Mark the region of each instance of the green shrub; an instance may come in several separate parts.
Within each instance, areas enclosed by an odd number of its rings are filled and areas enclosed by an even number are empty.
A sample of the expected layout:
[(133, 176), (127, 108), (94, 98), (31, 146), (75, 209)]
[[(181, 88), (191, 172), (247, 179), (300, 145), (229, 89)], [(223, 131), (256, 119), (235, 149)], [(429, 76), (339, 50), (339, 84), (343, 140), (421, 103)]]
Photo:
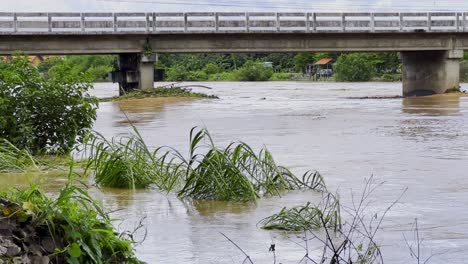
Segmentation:
[(279, 73), (274, 73), (270, 78), (269, 80), (272, 81), (285, 81), (293, 79), (296, 74), (292, 73), (291, 73), (277, 72)]
[(374, 66), (370, 62), (369, 58), (366, 54), (358, 53), (352, 53), (350, 54), (343, 54), (339, 57), (337, 61), (334, 69), (335, 73), (335, 79), (338, 81), (347, 81), (352, 82), (365, 81), (369, 81), (373, 77), (374, 73)]
[(180, 65), (174, 65), (174, 66), (168, 69), (166, 73), (166, 80), (169, 81), (183, 81), (187, 80), (188, 76), (188, 70), (184, 67)]
[(34, 153), (42, 151), (53, 153), (62, 152), (69, 152), (75, 144), (84, 134), (83, 129), (90, 128), (96, 119), (97, 99), (89, 96), (88, 92), (92, 85), (89, 75), (80, 73), (74, 74), (67, 65), (56, 66), (52, 68), (47, 78), (40, 74), (39, 70), (28, 62), (27, 57), (17, 56), (7, 63), (0, 72), (0, 120), (0, 138), (4, 138), (20, 149), (28, 149)]
[(209, 80), (212, 81), (234, 81), (236, 80), (234, 72), (221, 72), (223, 73), (214, 74), (209, 76)]
[(400, 74), (392, 74), (386, 73), (382, 75), (381, 80), (387, 82), (394, 82), (399, 81), (401, 77), (400, 78)]
[[(113, 227), (109, 216), (91, 197), (84, 189), (73, 184), (70, 177), (68, 184), (59, 192), (58, 197), (50, 197), (34, 185), (26, 190), (14, 190), (6, 194), (0, 194), (0, 226), (3, 221), (8, 222), (7, 226), (13, 228), (13, 232), (26, 237), (20, 240), (6, 236), (1, 238), (11, 241), (19, 241), (15, 244), (20, 250), (17, 257), (49, 256), (52, 263), (68, 263), (72, 264), (85, 263), (141, 263), (136, 259), (132, 246), (132, 238), (116, 232)], [(12, 259), (6, 259), (6, 263), (18, 263)], [(73, 172), (73, 164), (70, 169), (70, 176)]]
[(191, 71), (189, 72), (188, 72), (186, 81), (204, 81), (208, 80), (208, 75), (203, 71)]
[(240, 81), (266, 81), (270, 79), (270, 78), (273, 74), (273, 69), (268, 67), (264, 67), (263, 65), (255, 63), (251, 61), (246, 62), (242, 67), (235, 71), (234, 76), (235, 76), (235, 80)]
[(222, 72), (223, 70), (219, 65), (212, 63), (208, 63), (203, 69), (204, 72), (209, 75), (216, 74)]

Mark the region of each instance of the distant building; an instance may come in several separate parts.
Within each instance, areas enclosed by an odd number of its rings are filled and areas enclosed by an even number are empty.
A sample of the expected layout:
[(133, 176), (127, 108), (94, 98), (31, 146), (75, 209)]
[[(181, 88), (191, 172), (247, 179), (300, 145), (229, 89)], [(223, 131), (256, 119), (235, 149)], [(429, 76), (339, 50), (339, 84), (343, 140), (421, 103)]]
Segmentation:
[(332, 58), (323, 58), (312, 64), (308, 64), (306, 68), (306, 74), (310, 76), (308, 77), (321, 78), (328, 78), (333, 76), (333, 67), (336, 61)]
[(263, 62), (263, 66), (268, 68), (272, 68), (273, 66), (273, 62)]

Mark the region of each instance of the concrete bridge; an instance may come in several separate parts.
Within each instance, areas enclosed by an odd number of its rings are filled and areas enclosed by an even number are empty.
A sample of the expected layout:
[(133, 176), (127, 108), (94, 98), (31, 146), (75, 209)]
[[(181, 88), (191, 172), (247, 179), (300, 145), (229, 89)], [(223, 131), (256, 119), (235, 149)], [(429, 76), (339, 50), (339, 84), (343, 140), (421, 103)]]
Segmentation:
[(463, 56), (463, 50), (468, 49), (468, 12), (368, 13), (315, 13), (311, 12), (295, 13), (218, 13), (194, 12), (192, 13), (0, 13), (0, 55), (10, 55), (20, 50), (28, 54), (119, 54), (119, 71), (115, 75), (122, 90), (153, 87), (155, 54), (162, 53), (217, 52), (225, 53), (238, 52), (313, 52), (336, 51), (400, 51), (403, 67), (403, 95), (442, 93), (459, 86), (459, 61)]

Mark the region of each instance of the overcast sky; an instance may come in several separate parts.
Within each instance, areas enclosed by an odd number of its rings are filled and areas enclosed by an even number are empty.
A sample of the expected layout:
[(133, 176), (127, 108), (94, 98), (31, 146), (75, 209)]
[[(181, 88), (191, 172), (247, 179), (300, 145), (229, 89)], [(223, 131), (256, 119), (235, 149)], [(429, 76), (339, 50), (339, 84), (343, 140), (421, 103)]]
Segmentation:
[(130, 11), (162, 12), (181, 11), (264, 11), (268, 10), (275, 11), (319, 11), (370, 11), (374, 10), (387, 11), (408, 11), (412, 10), (423, 11), (449, 10), (464, 11), (468, 11), (468, 0), (354, 0), (254, 0), (200, 0), (196, 1), (192, 0), (0, 0), (2, 5), (0, 12), (17, 11), (15, 12), (42, 11), (71, 11), (75, 12), (92, 11), (117, 11), (121, 12)]

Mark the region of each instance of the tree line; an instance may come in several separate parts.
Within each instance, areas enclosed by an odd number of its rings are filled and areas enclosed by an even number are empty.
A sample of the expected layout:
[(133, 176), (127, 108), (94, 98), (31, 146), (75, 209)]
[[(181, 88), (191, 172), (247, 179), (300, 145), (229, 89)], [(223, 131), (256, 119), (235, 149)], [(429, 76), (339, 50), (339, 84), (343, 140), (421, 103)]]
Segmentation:
[[(165, 81), (252, 81), (285, 80), (305, 79), (306, 66), (324, 58), (331, 58), (335, 60), (333, 67), (335, 73), (333, 79), (337, 81), (398, 81), (401, 77), (401, 64), (397, 52), (389, 52), (347, 53), (331, 52), (333, 53), (251, 53), (229, 54), (160, 54), (156, 67), (165, 70)], [(76, 56), (53, 57), (46, 60), (38, 66), (39, 71), (46, 75), (58, 65), (69, 67), (74, 73), (88, 73), (96, 82), (108, 80), (108, 73), (117, 68), (117, 56), (112, 55)], [(462, 80), (468, 80), (468, 52), (461, 66), (461, 74)], [(263, 62), (272, 62), (272, 67), (265, 67)]]

